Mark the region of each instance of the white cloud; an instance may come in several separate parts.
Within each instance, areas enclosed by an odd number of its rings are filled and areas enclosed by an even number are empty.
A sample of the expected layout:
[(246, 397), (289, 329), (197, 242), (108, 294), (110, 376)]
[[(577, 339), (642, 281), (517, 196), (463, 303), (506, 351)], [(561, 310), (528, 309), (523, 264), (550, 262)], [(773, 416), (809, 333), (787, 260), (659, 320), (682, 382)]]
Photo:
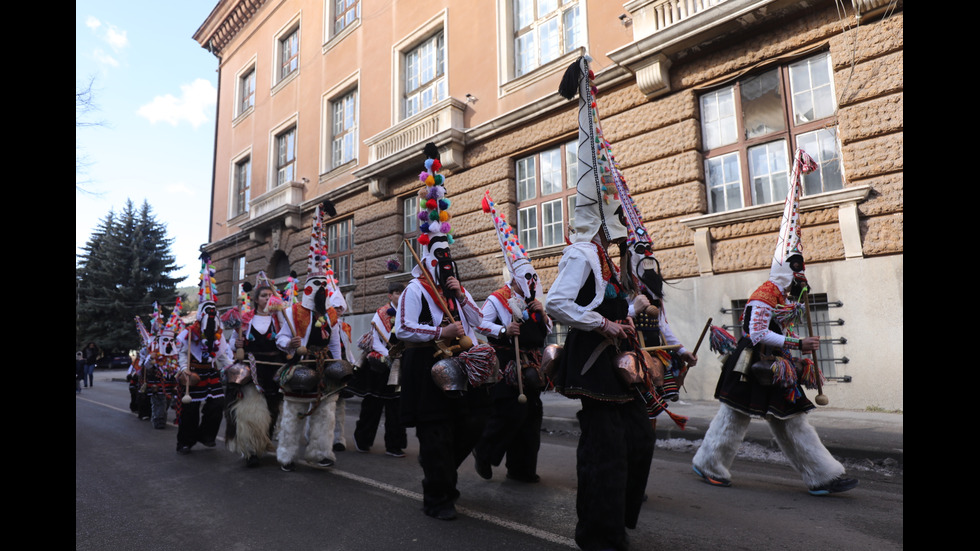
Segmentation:
[(153, 123), (160, 121), (169, 123), (173, 126), (177, 126), (181, 121), (186, 121), (196, 128), (207, 120), (212, 107), (216, 104), (216, 89), (206, 79), (197, 79), (190, 84), (181, 85), (181, 97), (178, 98), (170, 94), (155, 97), (151, 102), (140, 107), (136, 113)]
[(104, 40), (110, 44), (114, 50), (117, 52), (129, 45), (126, 31), (121, 31), (114, 26), (110, 25), (105, 34)]
[(109, 65), (113, 67), (119, 67), (119, 62), (115, 58), (110, 55), (106, 54), (104, 50), (100, 49), (93, 50), (93, 56), (96, 61), (102, 65)]
[[(129, 44), (127, 32), (122, 30), (110, 24), (104, 24), (97, 18), (91, 15), (86, 18), (85, 24), (95, 35), (99, 40), (109, 45), (115, 54), (120, 54)], [(92, 54), (93, 58), (101, 65), (114, 67), (119, 67), (120, 63), (113, 55), (110, 55), (100, 48), (96, 48)]]
[(182, 194), (190, 196), (195, 196), (196, 192), (183, 182), (178, 182), (166, 186), (166, 190), (168, 194)]

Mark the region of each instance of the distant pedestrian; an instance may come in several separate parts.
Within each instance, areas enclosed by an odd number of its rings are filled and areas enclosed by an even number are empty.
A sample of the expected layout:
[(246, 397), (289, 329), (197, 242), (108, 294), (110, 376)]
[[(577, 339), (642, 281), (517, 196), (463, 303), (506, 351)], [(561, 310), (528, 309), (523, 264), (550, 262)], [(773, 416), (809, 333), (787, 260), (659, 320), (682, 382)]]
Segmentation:
[(78, 351), (76, 354), (75, 377), (76, 389), (76, 394), (81, 394), (81, 382), (85, 375), (85, 363), (82, 351)]
[(101, 354), (100, 348), (93, 342), (89, 342), (82, 351), (85, 363), (83, 380), (85, 388), (86, 387), (94, 386), (94, 372), (97, 360)]

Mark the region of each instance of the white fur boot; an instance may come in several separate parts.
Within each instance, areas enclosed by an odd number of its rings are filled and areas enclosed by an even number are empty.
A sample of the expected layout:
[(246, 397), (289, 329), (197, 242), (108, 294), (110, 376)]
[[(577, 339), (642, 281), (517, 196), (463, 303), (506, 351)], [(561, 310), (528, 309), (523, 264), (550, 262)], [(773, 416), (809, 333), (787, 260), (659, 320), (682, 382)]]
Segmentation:
[[(336, 458), (335, 454), (332, 449), (335, 421), (336, 407), (338, 395), (334, 394), (322, 399), (317, 408), (309, 418), (309, 440), (306, 450), (305, 457), (311, 464), (323, 467), (331, 466)], [(327, 465), (322, 460), (329, 460)]]
[(278, 462), (282, 465), (288, 465), (294, 463), (300, 447), (300, 442), (304, 429), (306, 419), (300, 417), (300, 413), (304, 414), (309, 410), (310, 402), (306, 401), (294, 401), (287, 398), (283, 402), (280, 420), (280, 431), (276, 453)]
[(721, 402), (718, 412), (711, 422), (701, 445), (692, 461), (693, 466), (701, 475), (720, 481), (729, 482), (731, 477), (729, 470), (748, 429), (751, 417), (740, 412)]
[(842, 464), (835, 459), (821, 442), (815, 429), (807, 422), (804, 413), (784, 420), (779, 419), (771, 416), (767, 418), (771, 431), (781, 449), (795, 469), (800, 473), (805, 484), (812, 489), (826, 484), (846, 472)]

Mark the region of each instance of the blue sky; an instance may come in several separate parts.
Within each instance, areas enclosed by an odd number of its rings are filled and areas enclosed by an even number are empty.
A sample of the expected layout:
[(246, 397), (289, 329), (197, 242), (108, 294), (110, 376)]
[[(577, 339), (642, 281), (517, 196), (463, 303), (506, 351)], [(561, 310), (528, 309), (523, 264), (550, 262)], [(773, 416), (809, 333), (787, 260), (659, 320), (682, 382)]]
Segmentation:
[(196, 285), (199, 271), (198, 249), (208, 238), (218, 60), (191, 38), (217, 2), (209, 0), (173, 0), (163, 3), (110, 0), (76, 0), (76, 89), (94, 77), (94, 102), (98, 109), (84, 118), (103, 124), (76, 130), (76, 156), (83, 156), (88, 165), (75, 179), (88, 193), (76, 191), (76, 251), (85, 244), (94, 229), (110, 210), (120, 212), (129, 198), (138, 206), (147, 200), (158, 220), (167, 225), (168, 236), (175, 239), (172, 250), (182, 268), (173, 276), (188, 279), (179, 285)]

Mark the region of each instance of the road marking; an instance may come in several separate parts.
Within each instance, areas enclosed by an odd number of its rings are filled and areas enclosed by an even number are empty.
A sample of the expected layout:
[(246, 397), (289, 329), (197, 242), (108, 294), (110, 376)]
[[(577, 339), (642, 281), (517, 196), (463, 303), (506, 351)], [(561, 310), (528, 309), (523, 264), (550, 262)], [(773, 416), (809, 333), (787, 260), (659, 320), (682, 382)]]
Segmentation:
[[(458, 513), (471, 517), (556, 544), (573, 548), (577, 548), (575, 541), (569, 538), (495, 516), (462, 507), (456, 507)], [(339, 476), (391, 493), (417, 501), (422, 501), (422, 494), (348, 472), (331, 468), (328, 471)], [(77, 399), (101, 406), (109, 409), (127, 414), (133, 414), (128, 409), (124, 409), (108, 404), (94, 400), (77, 396)], [(218, 440), (224, 441), (223, 437), (217, 436)]]
[[(567, 546), (571, 548), (578, 548), (574, 540), (529, 526), (466, 508), (458, 506), (456, 508), (458, 513), (532, 536), (553, 543)], [(417, 501), (422, 501), (423, 495), (419, 493), (394, 486), (372, 479), (344, 471), (331, 469), (330, 472), (339, 476)]]

